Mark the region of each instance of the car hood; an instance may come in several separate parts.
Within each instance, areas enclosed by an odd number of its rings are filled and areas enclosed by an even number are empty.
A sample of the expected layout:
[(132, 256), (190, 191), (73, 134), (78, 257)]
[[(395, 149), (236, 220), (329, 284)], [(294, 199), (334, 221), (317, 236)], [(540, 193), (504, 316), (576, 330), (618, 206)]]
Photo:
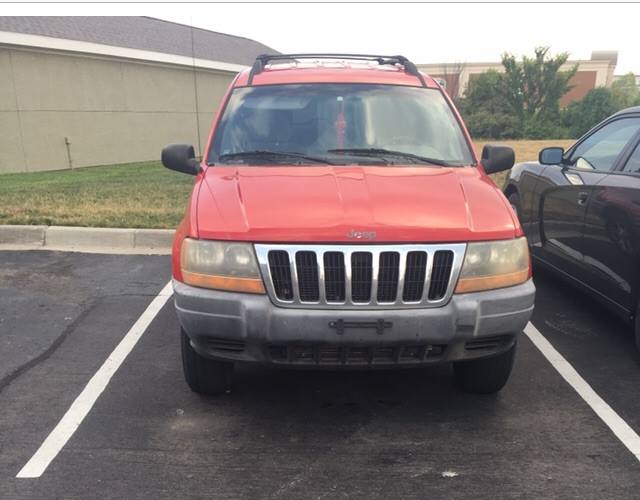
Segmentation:
[(480, 169), (473, 167), (450, 168), (432, 167), (315, 166), (309, 167), (253, 166), (215, 167), (207, 168), (198, 196), (197, 211), (197, 229), (199, 238), (269, 242), (454, 242), (512, 238), (520, 233), (520, 228), (508, 203), (500, 191)]

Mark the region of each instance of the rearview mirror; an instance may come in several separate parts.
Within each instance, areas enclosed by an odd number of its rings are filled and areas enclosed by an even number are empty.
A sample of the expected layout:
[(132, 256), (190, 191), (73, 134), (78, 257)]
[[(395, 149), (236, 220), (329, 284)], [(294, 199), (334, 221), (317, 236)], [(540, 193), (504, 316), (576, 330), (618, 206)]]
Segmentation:
[(508, 170), (515, 164), (515, 154), (513, 149), (507, 146), (493, 145), (485, 145), (482, 151), (481, 162), (487, 175), (503, 171)]
[(545, 165), (555, 165), (559, 164), (563, 162), (564, 153), (564, 149), (561, 147), (549, 147), (541, 150), (539, 154), (539, 163)]
[(201, 167), (198, 161), (195, 157), (195, 152), (193, 146), (184, 144), (171, 144), (162, 149), (161, 159), (163, 164), (166, 168), (176, 171), (192, 175), (196, 175), (202, 171)]

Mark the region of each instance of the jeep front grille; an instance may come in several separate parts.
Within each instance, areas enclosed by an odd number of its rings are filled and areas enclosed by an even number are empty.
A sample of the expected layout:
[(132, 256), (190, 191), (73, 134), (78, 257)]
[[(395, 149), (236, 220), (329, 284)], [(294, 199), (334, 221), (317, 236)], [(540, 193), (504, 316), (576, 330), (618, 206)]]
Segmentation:
[(308, 245), (256, 244), (255, 249), (268, 293), (275, 304), (285, 307), (322, 308), (388, 308), (433, 307), (444, 305), (450, 298), (456, 283), (466, 248), (466, 244), (434, 245)]

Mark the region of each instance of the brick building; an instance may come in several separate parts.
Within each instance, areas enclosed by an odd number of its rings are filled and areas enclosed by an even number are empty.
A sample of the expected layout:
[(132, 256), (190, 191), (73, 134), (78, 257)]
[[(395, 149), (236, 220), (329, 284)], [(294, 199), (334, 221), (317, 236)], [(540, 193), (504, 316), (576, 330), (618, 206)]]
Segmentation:
[[(578, 70), (570, 82), (573, 87), (561, 100), (561, 106), (567, 106), (570, 102), (582, 99), (592, 88), (600, 86), (610, 86), (615, 79), (614, 74), (617, 62), (617, 51), (593, 51), (590, 60), (570, 60), (561, 69), (569, 69), (578, 64)], [(452, 96), (457, 97), (463, 96), (469, 81), (478, 75), (489, 70), (503, 72), (504, 68), (500, 62), (492, 62), (490, 63), (462, 63), (418, 64), (419, 69), (436, 78), (440, 78), (446, 82), (447, 89)]]

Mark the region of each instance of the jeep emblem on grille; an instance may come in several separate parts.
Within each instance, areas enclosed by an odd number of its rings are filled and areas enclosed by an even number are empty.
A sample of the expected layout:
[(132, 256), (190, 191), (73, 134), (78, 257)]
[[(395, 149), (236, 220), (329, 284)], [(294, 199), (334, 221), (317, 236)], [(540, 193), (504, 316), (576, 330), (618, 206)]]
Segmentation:
[(357, 239), (372, 240), (376, 238), (376, 232), (374, 231), (360, 231), (352, 230), (346, 234), (347, 238), (352, 239)]

